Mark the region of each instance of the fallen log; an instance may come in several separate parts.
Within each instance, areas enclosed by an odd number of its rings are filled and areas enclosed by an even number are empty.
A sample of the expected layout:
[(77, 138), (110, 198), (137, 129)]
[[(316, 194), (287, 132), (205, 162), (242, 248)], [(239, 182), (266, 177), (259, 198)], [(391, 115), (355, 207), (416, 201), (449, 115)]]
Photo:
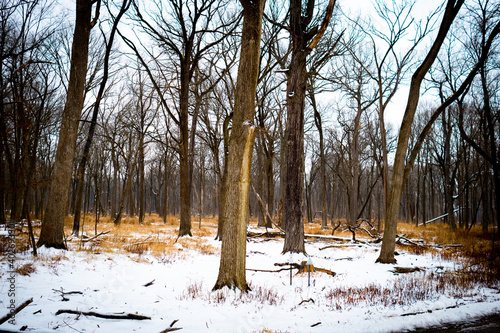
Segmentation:
[(0, 325), (4, 323), (15, 316), (18, 313), (28, 306), (30, 304), (33, 302), (33, 298), (31, 298), (27, 300), (14, 309), (14, 311), (10, 312), (6, 315), (1, 318), (0, 319)]
[(64, 314), (64, 313), (80, 315), (91, 316), (107, 319), (120, 319), (141, 320), (151, 320), (151, 317), (128, 313), (129, 314), (103, 314), (91, 311), (89, 312), (80, 311), (65, 309), (61, 309), (63, 310), (58, 310), (55, 314), (55, 315)]
[[(249, 230), (248, 232), (247, 230), (247, 237), (263, 237), (261, 236), (270, 237), (284, 237), (285, 233), (284, 232), (272, 231), (258, 232)], [(346, 242), (350, 242), (352, 238), (345, 237), (341, 237), (328, 235), (314, 234), (305, 234), (304, 237), (307, 238), (314, 238), (324, 240), (332, 240)]]
[(423, 271), (423, 269), (418, 267), (394, 267), (394, 269), (390, 272), (393, 272), (395, 274), (399, 274), (410, 273), (419, 271)]

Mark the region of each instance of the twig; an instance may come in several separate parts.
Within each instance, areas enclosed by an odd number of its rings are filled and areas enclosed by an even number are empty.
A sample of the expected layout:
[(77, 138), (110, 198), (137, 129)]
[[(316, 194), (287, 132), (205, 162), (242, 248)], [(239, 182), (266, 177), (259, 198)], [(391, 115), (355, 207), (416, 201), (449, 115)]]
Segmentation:
[(21, 311), (31, 303), (33, 302), (33, 298), (31, 298), (21, 304), (17, 307), (15, 309), (13, 312), (9, 312), (7, 315), (3, 316), (0, 320), (0, 325), (4, 323), (13, 317), (18, 313)]
[(310, 326), (313, 327), (317, 326), (321, 324), (321, 322), (318, 322)]
[(151, 317), (128, 313), (129, 314), (102, 314), (91, 311), (89, 312), (78, 311), (74, 310), (62, 309), (63, 310), (59, 310), (54, 314), (57, 315), (65, 313), (79, 315), (92, 316), (107, 319), (120, 319), (141, 320), (151, 320)]

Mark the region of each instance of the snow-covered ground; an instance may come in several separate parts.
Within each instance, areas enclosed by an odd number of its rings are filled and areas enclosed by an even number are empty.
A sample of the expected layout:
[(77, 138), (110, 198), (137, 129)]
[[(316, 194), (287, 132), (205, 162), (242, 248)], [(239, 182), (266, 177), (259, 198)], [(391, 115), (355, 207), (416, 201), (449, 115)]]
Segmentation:
[[(182, 328), (181, 332), (397, 332), (446, 323), (466, 321), (470, 318), (500, 312), (500, 295), (498, 289), (475, 287), (465, 292), (451, 285), (437, 293), (429, 277), (455, 270), (455, 263), (443, 261), (429, 255), (399, 254), (397, 265), (374, 264), (380, 248), (369, 246), (328, 248), (320, 250), (327, 242), (307, 242), (306, 249), (314, 266), (329, 269), (337, 273), (336, 277), (320, 272), (313, 272), (308, 287), (308, 273), (294, 275), (290, 286), (290, 271), (272, 272), (247, 271), (247, 280), (253, 290), (247, 294), (226, 290), (211, 292), (218, 274), (219, 254), (203, 254), (176, 243), (176, 251), (159, 256), (107, 252), (65, 251), (41, 248), (37, 260), (29, 253), (17, 255), (16, 263), (18, 267), (31, 263), (37, 269), (28, 276), (15, 275), (16, 305), (32, 297), (34, 302), (16, 315), (15, 325), (5, 323), (0, 326), (0, 330), (19, 330), (26, 325), (29, 332), (160, 332), (168, 328)], [(273, 264), (289, 262), (289, 255), (280, 255), (284, 240), (255, 238), (247, 242), (247, 269), (276, 270), (286, 267)], [(148, 316), (150, 320), (103, 319), (91, 316), (55, 313), (62, 309), (108, 314), (119, 313), (131, 313)], [(7, 261), (3, 259), (0, 263), (0, 318), (6, 313), (10, 299), (7, 292), (10, 286)], [(418, 272), (396, 275), (391, 271), (395, 266), (424, 268)], [(220, 248), (220, 243), (206, 236), (205, 241), (213, 247)], [(299, 263), (307, 258), (295, 254), (293, 261)], [(81, 292), (64, 295), (65, 302), (60, 292)]]

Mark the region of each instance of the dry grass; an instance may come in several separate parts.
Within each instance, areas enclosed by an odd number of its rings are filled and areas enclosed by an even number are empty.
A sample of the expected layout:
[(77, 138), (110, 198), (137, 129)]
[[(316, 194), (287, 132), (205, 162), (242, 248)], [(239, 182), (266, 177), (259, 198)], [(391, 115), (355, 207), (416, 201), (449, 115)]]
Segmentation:
[(249, 303), (255, 303), (265, 305), (277, 306), (282, 304), (285, 298), (281, 295), (273, 288), (261, 287), (263, 286), (254, 287), (251, 282), (248, 283), (249, 291), (246, 293), (235, 291), (225, 288), (212, 292), (208, 290), (204, 290), (202, 281), (196, 281), (189, 284), (184, 292), (181, 293), (178, 297), (179, 300), (203, 299), (212, 304), (223, 304), (230, 301), (233, 306)]
[(36, 268), (34, 264), (32, 263), (27, 263), (23, 265), (16, 268), (15, 271), (20, 275), (25, 276), (29, 276), (36, 271)]

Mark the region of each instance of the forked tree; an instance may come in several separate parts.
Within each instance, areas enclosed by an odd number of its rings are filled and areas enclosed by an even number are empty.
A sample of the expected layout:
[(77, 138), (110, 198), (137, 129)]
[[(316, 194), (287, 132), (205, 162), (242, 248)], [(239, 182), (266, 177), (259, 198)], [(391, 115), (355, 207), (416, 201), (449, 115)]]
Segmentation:
[(317, 45), (327, 28), (333, 13), (335, 0), (330, 0), (324, 12), (324, 16), (320, 26), (310, 26), (314, 19), (315, 1), (309, 0), (304, 4), (299, 0), (290, 0), (290, 23), (288, 29), (291, 37), (292, 45), (291, 59), (287, 73), (287, 105), (288, 111), (287, 122), (285, 188), (283, 211), (283, 218), (285, 229), (285, 239), (283, 253), (288, 252), (305, 253), (304, 238), (304, 227), (302, 211), (304, 170), (304, 112), (307, 84), (309, 75), (306, 68), (307, 57)]
[(377, 262), (384, 263), (396, 263), (394, 255), (398, 213), (404, 186), (423, 143), (433, 124), (443, 111), (467, 91), (478, 71), (484, 63), (495, 38), (500, 32), (500, 22), (495, 25), (481, 50), (482, 52), (476, 63), (458, 89), (436, 109), (417, 139), (413, 148), (409, 153), (409, 142), (416, 110), (419, 102), (421, 83), (434, 62), (453, 22), (465, 0), (448, 0), (439, 30), (431, 47), (421, 64), (415, 71), (412, 77), (407, 103), (399, 134), (388, 200), (386, 208), (385, 228), (381, 250)]

